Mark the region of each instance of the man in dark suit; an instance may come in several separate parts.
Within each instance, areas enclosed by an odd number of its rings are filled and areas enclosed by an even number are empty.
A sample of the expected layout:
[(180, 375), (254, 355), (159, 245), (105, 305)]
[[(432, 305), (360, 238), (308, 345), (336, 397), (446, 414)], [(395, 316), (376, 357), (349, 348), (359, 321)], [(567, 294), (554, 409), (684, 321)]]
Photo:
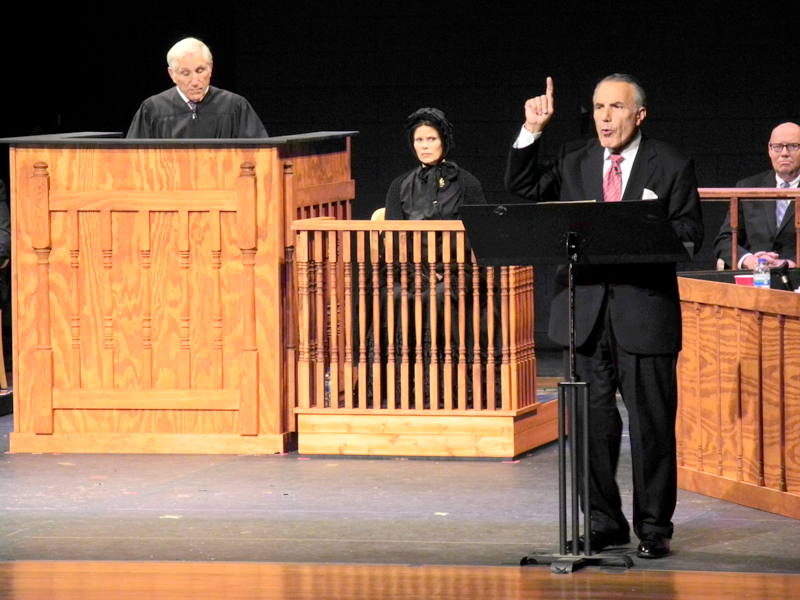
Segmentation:
[[(793, 203), (788, 201), (746, 202), (739, 202), (739, 230), (736, 268), (751, 270), (756, 266), (759, 258), (764, 258), (771, 268), (780, 266), (786, 261), (791, 268), (797, 267), (794, 261), (796, 257), (795, 211)], [(768, 149), (773, 169), (747, 178), (736, 183), (736, 187), (747, 188), (797, 188), (800, 181), (800, 125), (786, 122), (776, 127), (771, 134)], [(729, 210), (714, 244), (716, 256), (730, 266), (732, 261), (732, 235)]]
[[(677, 490), (675, 424), (677, 401), (676, 364), (681, 345), (681, 319), (675, 264), (660, 264), (576, 267), (576, 369), (579, 380), (590, 382), (590, 476), (592, 545), (594, 550), (630, 542), (629, 524), (622, 510), (619, 491), (615, 479), (622, 433), (622, 421), (616, 406), (616, 393), (619, 388), (629, 415), (634, 487), (633, 526), (640, 540), (638, 555), (645, 558), (658, 558), (669, 555)], [(532, 201), (567, 201), (593, 199), (606, 202), (657, 199), (681, 239), (698, 249), (703, 239), (703, 228), (693, 164), (667, 145), (643, 136), (639, 129), (647, 114), (645, 92), (632, 76), (616, 74), (603, 79), (595, 89), (593, 105), (597, 139), (563, 147), (555, 161), (545, 165), (538, 161), (540, 138), (554, 111), (552, 78), (547, 79), (547, 93), (525, 102), (526, 121), (507, 161), (506, 184), (510, 191)], [(566, 271), (563, 267), (558, 274), (549, 327), (549, 336), (562, 345), (568, 345)]]

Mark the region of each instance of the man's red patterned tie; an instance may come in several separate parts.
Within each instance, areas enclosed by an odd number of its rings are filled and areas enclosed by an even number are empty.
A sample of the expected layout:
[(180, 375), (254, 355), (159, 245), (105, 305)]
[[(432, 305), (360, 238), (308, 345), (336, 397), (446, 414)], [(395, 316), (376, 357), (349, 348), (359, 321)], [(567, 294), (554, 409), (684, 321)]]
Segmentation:
[(611, 154), (609, 158), (612, 164), (605, 176), (603, 183), (604, 202), (617, 202), (621, 200), (622, 182), (622, 176), (620, 164), (624, 159), (620, 154)]

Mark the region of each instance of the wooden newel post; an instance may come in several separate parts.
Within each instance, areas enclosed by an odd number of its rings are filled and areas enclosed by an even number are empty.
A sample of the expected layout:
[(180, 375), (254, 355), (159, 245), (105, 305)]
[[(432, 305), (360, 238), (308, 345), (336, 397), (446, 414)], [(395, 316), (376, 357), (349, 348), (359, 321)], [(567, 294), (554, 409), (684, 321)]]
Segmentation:
[(34, 221), (31, 225), (31, 243), (37, 258), (37, 322), (36, 373), (34, 395), (34, 433), (39, 434), (53, 434), (53, 404), (52, 400), (53, 378), (53, 355), (51, 339), (50, 296), (49, 274), (50, 266), (51, 237), (49, 201), (49, 182), (48, 165), (43, 162), (35, 162), (31, 185), (32, 201), (34, 208)]
[(237, 199), (237, 237), (242, 256), (243, 273), (242, 278), (242, 312), (243, 324), (240, 396), (238, 419), (238, 430), (241, 435), (257, 435), (259, 426), (258, 411), (259, 369), (256, 327), (255, 262), (258, 243), (258, 230), (256, 200), (256, 188), (255, 165), (245, 161), (241, 166), (241, 171), (236, 183)]
[(795, 224), (796, 246), (796, 257), (795, 264), (800, 266), (800, 213), (798, 212), (800, 208), (800, 198), (795, 198), (794, 202), (795, 214)]
[(732, 239), (732, 261), (731, 268), (735, 270), (738, 266), (738, 244), (739, 222), (738, 216), (739, 216), (738, 210), (739, 200), (737, 197), (732, 197), (730, 204), (731, 225)]
[[(284, 246), (284, 263), (282, 269), (283, 310), (284, 352), (284, 375), (285, 381), (283, 403), (283, 408), (286, 412), (289, 432), (295, 430), (294, 408), (297, 402), (298, 318), (297, 311), (298, 304), (296, 280), (297, 276), (294, 257), (295, 249), (294, 242), (296, 237), (291, 229), (292, 218), (285, 218)], [(288, 161), (283, 164), (283, 191), (284, 209), (289, 216), (294, 210), (294, 171), (292, 162)]]

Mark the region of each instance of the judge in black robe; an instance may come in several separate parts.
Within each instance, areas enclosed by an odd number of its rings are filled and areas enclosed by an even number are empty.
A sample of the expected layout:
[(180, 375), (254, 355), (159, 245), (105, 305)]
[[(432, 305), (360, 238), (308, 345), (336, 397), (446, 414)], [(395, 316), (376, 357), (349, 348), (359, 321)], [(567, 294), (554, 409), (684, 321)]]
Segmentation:
[(269, 137), (267, 131), (252, 107), (246, 99), (232, 92), (209, 86), (206, 96), (196, 106), (196, 111), (192, 111), (188, 103), (184, 101), (176, 87), (146, 99), (136, 113), (127, 133), (127, 138), (158, 138), (165, 139), (214, 138), (262, 138)]
[(192, 138), (262, 138), (269, 137), (266, 130), (250, 104), (242, 96), (209, 85), (213, 68), (213, 58), (207, 45), (195, 38), (185, 38), (174, 45), (167, 54), (168, 73), (176, 87), (149, 98), (142, 103), (127, 133), (127, 138), (185, 139)]

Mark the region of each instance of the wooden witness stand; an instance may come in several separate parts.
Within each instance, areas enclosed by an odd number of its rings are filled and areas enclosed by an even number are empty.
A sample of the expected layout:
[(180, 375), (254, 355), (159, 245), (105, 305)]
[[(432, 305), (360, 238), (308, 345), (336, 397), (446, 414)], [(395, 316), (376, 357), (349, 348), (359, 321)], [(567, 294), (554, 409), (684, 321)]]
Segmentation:
[[(557, 438), (557, 403), (537, 401), (534, 337), (533, 268), (493, 267), (479, 277), (474, 255), (465, 244), (464, 227), (460, 221), (337, 221), (326, 219), (295, 221), (299, 327), (298, 382), (298, 436), (300, 453), (322, 454), (488, 457), (513, 457)], [(382, 340), (381, 328), (398, 333)], [(496, 352), (486, 352), (487, 339)], [(429, 340), (425, 343), (410, 343), (408, 339)]]
[(81, 134), (10, 139), (11, 196), (13, 252), (14, 431), (10, 440), (11, 452), (154, 453), (278, 453), (286, 451), (293, 429), (295, 344), (291, 305), (293, 280), (290, 224), (294, 219), (326, 215), (349, 219), (355, 187), (350, 174), (350, 137), (354, 132), (326, 132), (261, 140), (121, 140)]
[[(679, 360), (679, 404), (677, 427), (679, 486), (685, 489), (794, 518), (800, 518), (800, 344), (800, 294), (777, 289), (763, 290), (732, 284), (733, 276), (727, 271), (728, 282), (719, 281), (727, 275), (701, 275), (679, 278), (683, 326), (683, 348)], [(728, 188), (699, 189), (703, 201), (731, 201), (731, 223), (733, 238), (732, 265), (737, 263), (738, 205), (740, 201), (768, 201), (783, 198), (795, 201), (795, 227), (800, 243), (800, 213), (797, 209), (800, 189)], [(800, 261), (800, 246), (798, 242), (798, 265)]]

